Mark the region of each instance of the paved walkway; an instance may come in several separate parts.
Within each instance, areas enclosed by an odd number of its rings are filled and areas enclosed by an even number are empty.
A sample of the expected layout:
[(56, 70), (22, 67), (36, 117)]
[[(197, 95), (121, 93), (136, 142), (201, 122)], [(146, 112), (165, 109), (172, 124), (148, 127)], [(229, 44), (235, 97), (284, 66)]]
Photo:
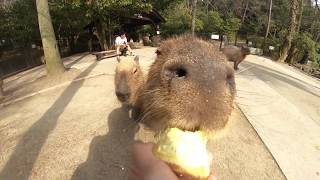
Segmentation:
[(270, 151), (284, 173), (288, 180), (293, 180), (309, 179), (311, 180), (320, 179), (320, 82), (304, 74), (285, 65), (276, 63), (262, 57), (248, 56), (245, 62), (242, 64), (237, 76), (237, 82), (238, 95), (237, 102), (244, 113)]
[[(79, 54), (69, 58), (65, 63), (68, 67), (72, 66), (76, 71), (66, 83), (60, 84), (44, 89), (39, 89), (39, 93), (12, 103), (0, 108), (0, 179), (18, 180), (25, 179), (39, 180), (48, 179), (86, 179), (94, 180), (99, 179), (118, 180), (126, 179), (131, 166), (130, 159), (131, 148), (137, 128), (136, 124), (130, 120), (127, 111), (121, 108), (114, 94), (114, 70), (117, 63), (116, 58), (106, 59), (96, 63), (94, 56), (87, 54)], [(209, 148), (214, 152), (215, 162), (214, 166), (219, 179), (237, 179), (242, 180), (261, 179), (270, 180), (268, 179), (284, 180), (285, 178), (271, 155), (252, 127), (239, 109), (235, 108), (225, 135), (210, 144)], [(5, 80), (5, 89), (19, 89), (23, 95), (23, 88), (35, 83), (33, 79), (42, 78), (45, 71), (43, 67), (39, 67)], [(140, 62), (145, 71), (155, 58), (155, 48), (145, 48), (134, 51), (141, 57)]]

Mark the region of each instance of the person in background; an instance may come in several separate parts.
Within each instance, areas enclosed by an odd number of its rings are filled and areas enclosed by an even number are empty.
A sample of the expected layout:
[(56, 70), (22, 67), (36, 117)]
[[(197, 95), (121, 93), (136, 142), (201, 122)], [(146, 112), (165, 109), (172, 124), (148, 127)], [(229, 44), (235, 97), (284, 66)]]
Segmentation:
[(132, 54), (133, 56), (132, 51), (132, 50), (129, 45), (127, 41), (127, 40), (126, 36), (124, 32), (120, 32), (119, 36), (116, 37), (115, 44), (116, 48), (116, 52), (118, 56), (122, 53), (119, 52), (123, 50), (128, 50), (131, 56)]

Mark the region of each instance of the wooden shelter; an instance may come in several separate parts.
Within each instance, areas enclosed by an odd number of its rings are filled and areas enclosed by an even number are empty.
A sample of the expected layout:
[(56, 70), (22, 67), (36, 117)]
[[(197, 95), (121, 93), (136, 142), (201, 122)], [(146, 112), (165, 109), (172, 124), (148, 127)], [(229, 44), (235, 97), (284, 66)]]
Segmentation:
[[(109, 38), (107, 38), (108, 40), (108, 46), (110, 47), (113, 45), (114, 41), (116, 35), (118, 35), (120, 30), (126, 31), (128, 40), (133, 39), (134, 41), (138, 41), (141, 40), (142, 36), (137, 33), (138, 29), (145, 25), (150, 25), (154, 28), (154, 32), (159, 31), (159, 26), (160, 24), (165, 22), (165, 19), (159, 14), (157, 10), (153, 9), (149, 12), (144, 12), (135, 14), (132, 16), (127, 16), (124, 14), (117, 14), (112, 16), (113, 18), (117, 18), (119, 21), (121, 25), (119, 29), (114, 29), (114, 31), (108, 34)], [(96, 30), (97, 30), (97, 24), (99, 24), (99, 20), (94, 20), (91, 22), (86, 26), (83, 28), (86, 30), (91, 34), (93, 38), (92, 39), (93, 49), (97, 50), (98, 49), (94, 47), (97, 45), (99, 46), (99, 43), (95, 42), (98, 39), (92, 35), (94, 35)]]

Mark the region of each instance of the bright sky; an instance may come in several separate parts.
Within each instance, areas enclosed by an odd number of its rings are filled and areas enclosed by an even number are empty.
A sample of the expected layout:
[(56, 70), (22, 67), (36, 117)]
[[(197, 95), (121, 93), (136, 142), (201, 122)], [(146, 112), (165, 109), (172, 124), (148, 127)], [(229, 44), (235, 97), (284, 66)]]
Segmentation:
[[(315, 0), (311, 0), (311, 1), (315, 7), (316, 4), (316, 1)], [(319, 4), (319, 1), (318, 2)]]

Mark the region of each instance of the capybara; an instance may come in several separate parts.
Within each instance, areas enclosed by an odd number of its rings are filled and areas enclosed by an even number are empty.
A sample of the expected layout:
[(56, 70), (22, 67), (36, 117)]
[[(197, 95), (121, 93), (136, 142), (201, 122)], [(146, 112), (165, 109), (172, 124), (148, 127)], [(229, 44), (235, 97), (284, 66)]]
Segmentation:
[(139, 58), (138, 56), (132, 57), (134, 56), (127, 56), (125, 57), (118, 57), (117, 59), (119, 63), (118, 63), (116, 67), (115, 80), (115, 92), (118, 99), (122, 104), (132, 107), (134, 103), (137, 98), (137, 92), (144, 82), (144, 76), (139, 64)]
[(233, 108), (233, 100), (236, 92), (235, 88), (234, 71), (227, 62), (225, 55), (211, 44), (197, 38), (190, 36), (181, 36), (164, 41), (157, 50), (157, 56), (155, 62), (151, 65), (147, 79), (143, 87), (140, 91), (135, 107), (138, 113), (134, 116), (146, 127), (157, 133), (169, 127), (176, 127), (185, 130), (191, 131), (202, 130), (209, 133), (224, 128), (228, 120), (230, 114)]
[(237, 70), (238, 70), (238, 65), (244, 60), (246, 56), (250, 54), (250, 51), (248, 47), (243, 47), (245, 46), (240, 47), (229, 45), (223, 48), (222, 47), (222, 51), (226, 56), (228, 60), (234, 62), (234, 69)]

